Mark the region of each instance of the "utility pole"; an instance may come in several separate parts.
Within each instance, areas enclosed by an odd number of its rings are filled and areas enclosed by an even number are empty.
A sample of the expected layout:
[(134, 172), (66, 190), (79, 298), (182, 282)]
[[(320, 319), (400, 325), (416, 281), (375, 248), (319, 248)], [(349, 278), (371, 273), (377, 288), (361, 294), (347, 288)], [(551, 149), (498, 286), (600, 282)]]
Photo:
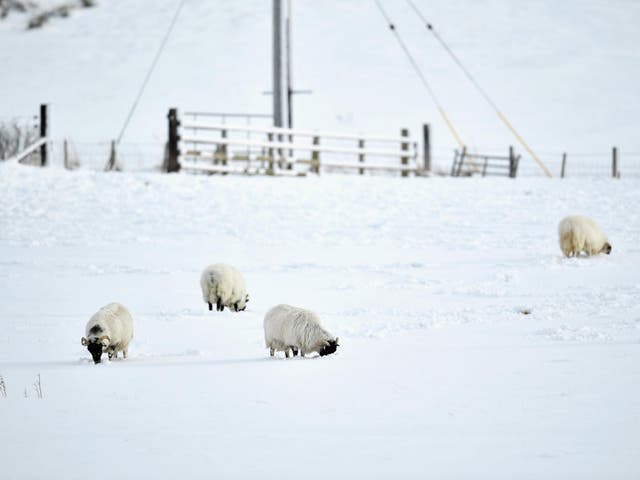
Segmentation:
[(289, 129), (293, 128), (292, 107), (292, 100), (293, 90), (291, 72), (291, 0), (288, 0), (287, 5), (287, 14), (285, 22), (285, 31), (286, 53), (286, 71), (287, 93), (287, 121)]
[(282, 85), (282, 21), (281, 0), (273, 0), (273, 122), (275, 127), (283, 127), (282, 110), (282, 94), (283, 90)]

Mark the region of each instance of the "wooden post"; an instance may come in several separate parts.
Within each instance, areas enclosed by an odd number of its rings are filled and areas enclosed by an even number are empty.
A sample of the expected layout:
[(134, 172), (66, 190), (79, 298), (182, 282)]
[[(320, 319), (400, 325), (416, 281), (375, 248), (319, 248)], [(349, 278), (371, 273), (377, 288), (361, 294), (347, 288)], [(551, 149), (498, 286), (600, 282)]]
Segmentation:
[(110, 171), (115, 170), (116, 162), (116, 144), (115, 140), (112, 140), (111, 143), (110, 154), (109, 159), (105, 167), (105, 171)]
[(612, 177), (614, 178), (618, 178), (617, 153), (617, 147), (614, 146), (612, 149)]
[[(269, 165), (269, 173), (273, 173), (274, 171), (274, 149), (271, 145), (268, 149)], [(268, 139), (269, 143), (273, 143), (274, 137), (273, 133), (269, 131), (268, 135)]]
[[(359, 139), (358, 142), (358, 148), (362, 150), (364, 149), (365, 145), (365, 140), (363, 139)], [(360, 152), (358, 156), (358, 159), (360, 163), (364, 163), (365, 161), (365, 157), (364, 153)], [(359, 174), (362, 175), (364, 174), (364, 168), (360, 168), (359, 170)]]
[(565, 178), (566, 164), (567, 155), (565, 151), (563, 154), (562, 160), (561, 173), (561, 178)]
[(272, 0), (273, 42), (273, 107), (273, 126), (278, 127), (283, 127), (282, 102), (283, 87), (282, 82), (282, 39), (281, 0)]
[(423, 151), (424, 171), (431, 171), (431, 160), (430, 137), (430, 128), (429, 124), (423, 124)]
[(516, 176), (517, 169), (516, 158), (514, 152), (514, 147), (510, 145), (509, 148), (509, 177), (511, 178), (515, 178)]
[(68, 155), (68, 143), (67, 139), (63, 139), (63, 153), (64, 165), (65, 169), (70, 169)]
[[(226, 144), (221, 144), (221, 152), (223, 156), (222, 163), (225, 167), (228, 163), (228, 145)], [(221, 137), (224, 139), (228, 138), (227, 137), (227, 131), (228, 130), (224, 129), (221, 132)]]
[[(409, 161), (409, 157), (405, 155), (401, 156), (401, 164), (404, 165), (408, 165)], [(409, 146), (409, 142), (402, 142), (401, 145), (401, 149), (404, 153), (404, 151), (408, 151)], [(401, 130), (401, 136), (404, 137), (408, 137), (409, 133), (408, 129), (404, 128), (402, 129)], [(402, 177), (408, 177), (408, 171), (404, 171), (404, 170), (400, 173)]]
[(463, 146), (460, 156), (460, 157), (457, 170), (456, 175), (458, 178), (460, 176), (466, 154), (466, 146)]
[[(312, 165), (311, 171), (315, 173), (319, 174), (320, 170), (320, 152), (317, 150), (312, 150), (312, 159), (311, 167)], [(319, 145), (320, 141), (319, 137), (314, 135), (313, 140), (313, 145)]]
[(178, 134), (178, 127), (180, 124), (178, 117), (176, 108), (170, 108), (168, 115), (168, 150), (167, 173), (178, 172), (180, 169), (180, 164), (178, 160), (179, 155), (178, 144), (180, 138)]
[[(46, 138), (47, 136), (48, 125), (47, 104), (40, 104), (40, 138)], [(40, 158), (42, 167), (46, 166), (47, 162), (47, 143), (45, 142), (40, 148)]]

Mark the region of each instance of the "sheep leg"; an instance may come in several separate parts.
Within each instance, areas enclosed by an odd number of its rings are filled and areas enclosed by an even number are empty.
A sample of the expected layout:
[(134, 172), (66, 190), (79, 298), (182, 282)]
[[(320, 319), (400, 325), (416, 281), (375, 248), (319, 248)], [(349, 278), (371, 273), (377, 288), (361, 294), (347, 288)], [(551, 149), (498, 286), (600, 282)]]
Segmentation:
[(285, 349), (285, 354), (286, 358), (289, 358), (290, 354), (289, 356), (289, 348)]
[(212, 303), (209, 302), (208, 304), (209, 310), (210, 311), (212, 311)]
[(234, 305), (235, 312), (238, 312), (238, 306), (237, 301)]
[(221, 298), (218, 298), (217, 301), (217, 310), (219, 311), (223, 311), (224, 309), (224, 304), (223, 306)]
[(274, 357), (275, 353), (275, 351), (273, 347), (270, 347), (270, 356), (273, 357)]
[(292, 346), (291, 349), (294, 357), (298, 355), (299, 351), (297, 347)]

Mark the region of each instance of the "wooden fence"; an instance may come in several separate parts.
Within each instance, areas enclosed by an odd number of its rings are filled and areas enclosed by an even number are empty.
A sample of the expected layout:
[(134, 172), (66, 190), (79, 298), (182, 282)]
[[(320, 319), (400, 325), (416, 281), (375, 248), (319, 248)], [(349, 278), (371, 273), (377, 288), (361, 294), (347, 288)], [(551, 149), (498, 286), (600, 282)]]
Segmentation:
[(403, 176), (425, 174), (425, 164), (419, 164), (418, 143), (411, 139), (407, 129), (403, 129), (398, 137), (347, 134), (340, 132), (323, 132), (283, 128), (212, 123), (199, 120), (178, 120), (177, 109), (171, 109), (168, 114), (169, 128), (165, 167), (168, 172), (185, 170), (194, 172), (287, 175), (301, 175), (335, 170), (354, 171), (362, 175), (366, 172), (395, 172)]
[(451, 171), (451, 176), (472, 176), (476, 174), (480, 175), (484, 177), (488, 175), (507, 176), (511, 178), (516, 178), (520, 156), (515, 154), (512, 146), (510, 146), (508, 156), (488, 155), (469, 153), (464, 147), (461, 151), (455, 150)]

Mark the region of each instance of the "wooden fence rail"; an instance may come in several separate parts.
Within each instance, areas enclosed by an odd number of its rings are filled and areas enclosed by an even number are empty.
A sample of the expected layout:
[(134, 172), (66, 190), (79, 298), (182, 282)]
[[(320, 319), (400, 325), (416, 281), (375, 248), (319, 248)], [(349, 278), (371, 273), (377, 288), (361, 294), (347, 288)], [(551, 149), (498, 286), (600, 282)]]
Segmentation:
[[(282, 128), (202, 122), (195, 120), (178, 120), (177, 109), (170, 109), (169, 114), (169, 137), (165, 167), (167, 171), (177, 171), (181, 169), (210, 173), (279, 174), (290, 174), (320, 173), (322, 169), (339, 170), (354, 170), (358, 173), (387, 171), (399, 173), (403, 176), (425, 174), (424, 165), (419, 163), (418, 143), (410, 138), (408, 129), (403, 129), (398, 137), (357, 134), (347, 134), (340, 132), (323, 132)], [(241, 162), (245, 165), (239, 168), (233, 165)], [(397, 144), (396, 150), (391, 144)]]

